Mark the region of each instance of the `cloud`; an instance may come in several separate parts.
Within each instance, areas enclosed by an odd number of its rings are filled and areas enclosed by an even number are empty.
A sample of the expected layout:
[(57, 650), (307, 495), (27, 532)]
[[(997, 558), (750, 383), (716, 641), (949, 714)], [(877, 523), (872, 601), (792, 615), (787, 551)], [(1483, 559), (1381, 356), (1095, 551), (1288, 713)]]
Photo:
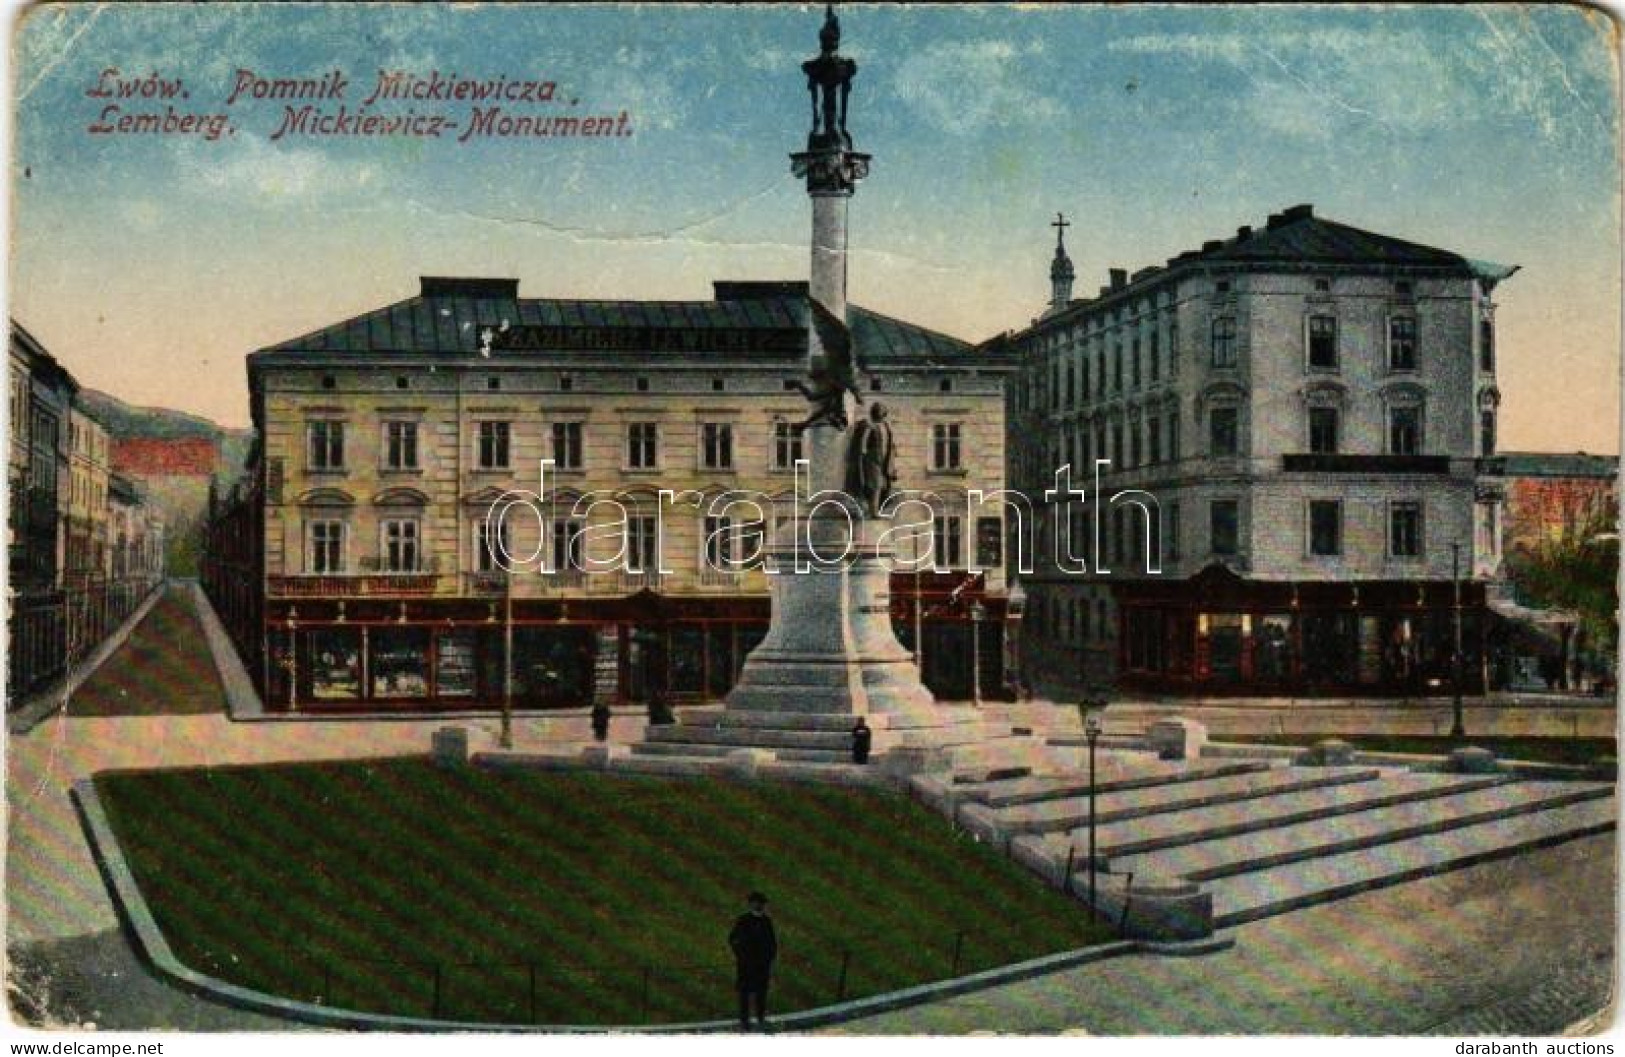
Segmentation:
[(1249, 80), (1251, 86), (1234, 104), (1266, 130), (1292, 137), (1324, 140), (1352, 123), (1374, 125), (1397, 135), (1423, 135), (1456, 126), (1471, 115), (1520, 117), (1548, 140), (1592, 135), (1612, 127), (1570, 79), (1579, 75), (1592, 90), (1600, 81), (1583, 50), (1561, 57), (1529, 20), (1474, 10), (1474, 16), (1423, 27), (1326, 28), (1302, 31), (1148, 34), (1112, 41), (1108, 51), (1226, 65)]
[(897, 68), (895, 91), (908, 107), (937, 130), (956, 135), (974, 134), (993, 124), (1053, 120), (1062, 114), (1060, 102), (1027, 86), (1020, 76), (1032, 68), (1025, 62), (1041, 49), (1021, 46), (1004, 40), (939, 43), (909, 55)]
[(205, 195), (253, 205), (273, 206), (377, 194), (386, 182), (381, 170), (371, 162), (342, 160), (314, 149), (278, 145), (251, 134), (241, 134), (214, 144), (186, 143), (176, 149), (176, 166), (180, 179), (190, 188)]

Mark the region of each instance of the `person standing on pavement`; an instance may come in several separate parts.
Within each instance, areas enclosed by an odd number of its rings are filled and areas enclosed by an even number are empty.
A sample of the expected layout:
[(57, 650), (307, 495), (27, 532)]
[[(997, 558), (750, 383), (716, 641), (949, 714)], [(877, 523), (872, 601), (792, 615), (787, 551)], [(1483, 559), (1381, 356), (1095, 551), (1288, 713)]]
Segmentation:
[(749, 1031), (753, 1004), (757, 1027), (766, 1027), (767, 992), (772, 968), (778, 948), (773, 922), (766, 911), (767, 897), (759, 891), (752, 891), (747, 898), (748, 910), (737, 918), (729, 934), (729, 943), (736, 960), (736, 985), (739, 996), (739, 1015), (741, 1031)]

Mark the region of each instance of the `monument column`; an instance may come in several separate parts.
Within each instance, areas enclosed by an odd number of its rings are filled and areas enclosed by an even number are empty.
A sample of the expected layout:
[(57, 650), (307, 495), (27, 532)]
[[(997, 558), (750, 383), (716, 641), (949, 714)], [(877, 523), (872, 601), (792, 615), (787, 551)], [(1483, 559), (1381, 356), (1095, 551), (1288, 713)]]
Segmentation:
[[(832, 9), (827, 8), (819, 56), (802, 64), (811, 98), (812, 124), (806, 150), (792, 155), (792, 173), (805, 181), (812, 207), (807, 380), (800, 388), (812, 407), (801, 434), (808, 473), (800, 521), (773, 541), (767, 552), (773, 607), (768, 635), (746, 661), (739, 683), (728, 697), (728, 710), (799, 714), (869, 714), (888, 717), (879, 739), (902, 727), (921, 732), (949, 721), (922, 684), (911, 654), (898, 643), (890, 624), (889, 556), (877, 542), (888, 523), (877, 518), (894, 476), (891, 427), (880, 404), (863, 407), (860, 383), (861, 356), (846, 322), (848, 201), (869, 170), (869, 155), (855, 151), (846, 128), (847, 104), (857, 63), (839, 54), (840, 28)], [(818, 492), (832, 493), (820, 503)]]

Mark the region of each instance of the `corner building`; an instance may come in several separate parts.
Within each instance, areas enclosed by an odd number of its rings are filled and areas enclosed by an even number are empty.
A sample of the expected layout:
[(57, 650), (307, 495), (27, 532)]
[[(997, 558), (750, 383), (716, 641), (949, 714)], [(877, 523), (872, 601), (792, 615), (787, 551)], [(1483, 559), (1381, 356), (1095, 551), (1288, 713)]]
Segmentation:
[[(792, 384), (806, 377), (806, 283), (719, 282), (709, 302), (618, 302), (520, 298), (515, 279), (423, 278), (419, 295), (250, 355), (251, 413), (260, 438), (245, 484), (212, 502), (204, 580), (272, 710), (319, 711), (493, 709), (508, 695), (520, 710), (642, 701), (659, 694), (677, 702), (722, 698), (769, 623), (767, 579), (761, 568), (721, 573), (701, 556), (748, 558), (794, 509), (794, 469), (807, 402)], [(873, 374), (865, 398), (887, 404), (895, 430), (899, 487), (932, 490), (933, 571), (893, 574), (892, 616), (906, 645), (921, 640), (926, 681), (940, 697), (970, 698), (974, 672), (988, 694), (1001, 691), (1005, 600), (1000, 509), (967, 510), (966, 489), (998, 490), (1004, 484), (1004, 363), (959, 340), (854, 306), (848, 312), (858, 358)], [(505, 545), (527, 568), (506, 575), (493, 555), (487, 513), (506, 491), (538, 491), (539, 466), (549, 458), (549, 508), (513, 516)], [(749, 507), (708, 518), (711, 498), (741, 489), (767, 496), (764, 527), (751, 530)], [(613, 494), (628, 516), (602, 505), (577, 519), (570, 509), (588, 493)], [(579, 572), (581, 556), (605, 559), (620, 551), (624, 570)], [(662, 489), (690, 493), (701, 505), (660, 502)]]
[[(1465, 689), (1483, 691), (1484, 581), (1498, 570), (1501, 490), (1481, 460), (1494, 456), (1498, 406), (1493, 290), (1515, 270), (1329, 221), (1303, 204), (1134, 274), (1115, 269), (1093, 298), (1071, 298), (1072, 264), (1058, 239), (1049, 309), (1027, 329), (995, 339), (1024, 364), (1008, 408), (1013, 487), (1038, 498), (1068, 462), (1081, 484), (1096, 460), (1111, 460), (1100, 484), (1106, 499), (1127, 488), (1154, 495), (1149, 513), (1119, 500), (1098, 509), (1091, 480), (1088, 505), (1044, 504), (1035, 574), (1025, 578), (1024, 666), (1041, 689), (1066, 693), (1109, 680), (1129, 689), (1180, 694), (1382, 695), (1450, 692), (1457, 606), (1461, 609)], [(1066, 535), (1090, 572), (1072, 575), (1056, 567), (1054, 542)]]

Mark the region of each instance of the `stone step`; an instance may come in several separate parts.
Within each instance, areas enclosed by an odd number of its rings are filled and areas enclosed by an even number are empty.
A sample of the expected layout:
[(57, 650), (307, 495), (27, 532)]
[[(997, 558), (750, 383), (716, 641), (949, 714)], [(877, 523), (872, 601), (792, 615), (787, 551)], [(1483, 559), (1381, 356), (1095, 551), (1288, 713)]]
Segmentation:
[[(1160, 820), (1154, 833), (1182, 831), (1189, 812), (1220, 805), (1233, 814), (1247, 815), (1267, 798), (1326, 789), (1333, 796), (1348, 795), (1344, 787), (1377, 781), (1383, 773), (1375, 768), (1284, 768), (1117, 791), (1105, 791), (1097, 796), (1097, 824), (1156, 817)], [(1089, 799), (1085, 796), (1061, 800), (1022, 804), (998, 811), (997, 823), (1012, 834), (1064, 831), (1087, 825), (1089, 818)]]
[[(1317, 819), (1353, 814), (1391, 805), (1453, 795), (1515, 781), (1511, 776), (1456, 776), (1441, 774), (1399, 773), (1376, 780), (1326, 784), (1286, 783), (1271, 792), (1266, 790), (1176, 812), (1165, 812), (1097, 826), (1097, 843), (1103, 855), (1113, 858), (1245, 834)], [(1070, 839), (1085, 835), (1084, 829), (1073, 829)]]
[[(845, 714), (779, 712), (738, 710), (688, 710), (681, 717), (681, 725), (693, 727), (799, 730), (848, 733), (856, 723), (857, 716)], [(879, 731), (887, 725), (883, 716), (865, 717), (870, 727)]]
[[(704, 757), (710, 759), (723, 758), (744, 746), (695, 742), (643, 742), (631, 744), (630, 751), (635, 755), (671, 757)], [(849, 751), (768, 747), (775, 759), (786, 762), (796, 762), (838, 764), (848, 764), (852, 763)]]
[(1617, 805), (1611, 795), (1581, 802), (1457, 827), (1446, 831), (1383, 844), (1380, 855), (1363, 848), (1216, 879), (1203, 884), (1213, 893), (1215, 926), (1223, 928), (1369, 890), (1413, 880), (1616, 828)]
[(756, 747), (773, 749), (784, 748), (823, 749), (850, 752), (852, 737), (848, 731), (828, 731), (764, 728), (758, 729), (708, 726), (680, 723), (666, 726), (651, 726), (646, 730), (645, 741), (653, 743), (694, 743), (732, 746), (738, 748)]
[[(1256, 773), (1271, 770), (1271, 763), (1255, 761), (1207, 762), (1163, 761), (1145, 754), (1125, 754), (1100, 759), (1101, 780), (1098, 786), (1099, 793), (1200, 781), (1224, 776)], [(1016, 779), (972, 785), (962, 791), (963, 798), (997, 808), (1045, 801), (1070, 799), (1086, 793), (1090, 787), (1088, 773)]]
[(1444, 835), (1447, 831), (1608, 797), (1612, 787), (1588, 783), (1514, 782), (1422, 799), (1415, 799), (1345, 815), (1318, 818), (1235, 836), (1223, 837), (1110, 860), (1112, 869), (1204, 881), (1252, 872), (1301, 861), (1326, 858), (1357, 850), (1383, 848), (1368, 854), (1385, 859), (1388, 845), (1415, 838)]

